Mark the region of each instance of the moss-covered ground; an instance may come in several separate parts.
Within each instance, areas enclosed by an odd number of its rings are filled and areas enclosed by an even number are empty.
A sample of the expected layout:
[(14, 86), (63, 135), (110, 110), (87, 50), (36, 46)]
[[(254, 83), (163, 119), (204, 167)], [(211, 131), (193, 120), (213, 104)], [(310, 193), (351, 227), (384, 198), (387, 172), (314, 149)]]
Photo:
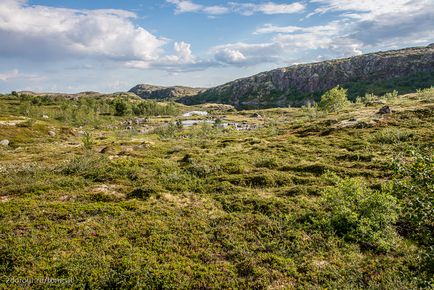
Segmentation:
[[(211, 125), (184, 127), (173, 125), (183, 112), (202, 108), (179, 106), (179, 115), (147, 116), (146, 123), (127, 125), (132, 116), (118, 116), (80, 111), (79, 120), (61, 114), (75, 114), (56, 104), (33, 104), (26, 107), (14, 96), (0, 96), (0, 140), (9, 139), (9, 146), (0, 146), (0, 289), (47, 289), (343, 289), (417, 289), (429, 286), (433, 274), (432, 267), (426, 265), (427, 249), (398, 231), (398, 224), (393, 224), (398, 234), (388, 250), (368, 246), (323, 226), (328, 210), (323, 201), (323, 192), (331, 185), (323, 175), (328, 172), (334, 172), (341, 177), (361, 178), (373, 190), (379, 190), (395, 178), (391, 167), (392, 159), (409, 148), (432, 148), (434, 127), (434, 92), (428, 90), (422, 93), (400, 96), (386, 101), (392, 110), (392, 114), (378, 115), (381, 104), (366, 107), (355, 103), (339, 113), (325, 114), (310, 108), (299, 109), (287, 108), (252, 111), (212, 111), (210, 118), (257, 125), (256, 129), (243, 131)], [(40, 278), (45, 277), (70, 279), (64, 283), (10, 283), (10, 278)]]

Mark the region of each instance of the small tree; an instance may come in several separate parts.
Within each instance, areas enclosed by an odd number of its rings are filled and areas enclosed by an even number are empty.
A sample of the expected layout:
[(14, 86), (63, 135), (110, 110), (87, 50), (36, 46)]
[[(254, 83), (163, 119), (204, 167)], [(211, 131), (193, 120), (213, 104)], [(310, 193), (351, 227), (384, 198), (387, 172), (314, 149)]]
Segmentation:
[(347, 90), (338, 86), (336, 86), (336, 87), (328, 91), (324, 94), (321, 96), (321, 100), (319, 104), (319, 109), (323, 111), (330, 112), (336, 112), (340, 110), (349, 104), (349, 102), (347, 96)]
[(118, 116), (123, 116), (128, 115), (131, 109), (131, 106), (127, 101), (120, 99), (116, 99), (114, 103), (115, 111), (115, 115)]

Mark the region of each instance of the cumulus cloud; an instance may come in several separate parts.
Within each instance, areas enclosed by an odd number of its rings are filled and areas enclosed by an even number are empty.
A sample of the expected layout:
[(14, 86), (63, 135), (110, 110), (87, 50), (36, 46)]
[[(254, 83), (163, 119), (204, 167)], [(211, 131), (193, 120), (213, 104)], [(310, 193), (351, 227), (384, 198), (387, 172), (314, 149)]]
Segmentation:
[(247, 66), (262, 63), (277, 62), (280, 60), (279, 53), (282, 49), (278, 43), (267, 43), (251, 44), (240, 42), (239, 43), (235, 43), (216, 46), (210, 49), (210, 53), (212, 56), (215, 62), (224, 65)]
[(21, 79), (22, 80), (39, 80), (44, 78), (31, 74), (25, 74), (21, 73), (18, 69), (14, 69), (12, 70), (1, 73), (0, 74), (0, 81), (7, 82), (13, 80)]
[(238, 13), (242, 15), (248, 16), (253, 15), (257, 13), (268, 14), (270, 15), (275, 14), (290, 14), (302, 12), (305, 10), (305, 5), (299, 2), (288, 4), (280, 4), (272, 2), (267, 2), (259, 4), (253, 3), (245, 3), (229, 2), (224, 6), (208, 6), (195, 3), (190, 0), (165, 0), (169, 3), (175, 5), (175, 14), (187, 13), (192, 12), (199, 12), (211, 15), (218, 15), (230, 13)]
[(271, 2), (264, 3), (260, 4), (248, 3), (242, 3), (230, 2), (229, 5), (233, 11), (237, 12), (243, 15), (249, 16), (257, 13), (261, 13), (270, 15), (277, 14), (290, 14), (302, 12), (305, 10), (305, 5), (301, 3), (297, 2), (289, 4), (278, 4)]
[(193, 1), (185, 0), (167, 0), (168, 3), (176, 5), (175, 14), (178, 14), (190, 12), (195, 12), (199, 11), (203, 9), (203, 6), (192, 2)]
[[(32, 6), (21, 0), (3, 0), (0, 4), (0, 38), (3, 42), (0, 46), (0, 55), (37, 59), (52, 59), (57, 57), (61, 59), (72, 57), (86, 58), (86, 57), (107, 59), (126, 63), (133, 62), (140, 62), (143, 67), (150, 67), (164, 59), (166, 61), (163, 48), (169, 41), (158, 37), (141, 27), (136, 27), (131, 20), (137, 16), (129, 11), (119, 10), (81, 10), (57, 8), (42, 6)], [(187, 62), (192, 58), (190, 46), (183, 43), (177, 44), (180, 58), (175, 60), (179, 63)]]
[(277, 26), (270, 24), (266, 24), (256, 29), (254, 34), (274, 34), (272, 41), (279, 44), (285, 51), (291, 51), (295, 53), (300, 50), (311, 50), (326, 49), (334, 51), (336, 57), (341, 57), (361, 54), (361, 50), (362, 43), (356, 39), (353, 39), (349, 34), (348, 25), (342, 21), (333, 21), (325, 25), (311, 26), (307, 27), (293, 26)]
[(311, 2), (321, 5), (309, 16), (331, 12), (341, 12), (341, 18), (348, 24), (351, 38), (361, 42), (367, 47), (384, 46), (382, 47), (399, 46), (403, 43), (410, 45), (422, 43), (433, 40), (434, 30), (434, 2), (431, 0), (384, 0), (380, 1), (374, 0), (359, 1), (343, 0), (312, 0)]

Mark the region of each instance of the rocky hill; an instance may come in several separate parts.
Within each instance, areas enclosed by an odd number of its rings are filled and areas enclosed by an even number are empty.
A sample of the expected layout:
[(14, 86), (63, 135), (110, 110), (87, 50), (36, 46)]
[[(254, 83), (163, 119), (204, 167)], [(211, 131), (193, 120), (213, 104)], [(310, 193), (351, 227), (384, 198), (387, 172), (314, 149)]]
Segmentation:
[(140, 99), (136, 94), (128, 92), (124, 92), (108, 93), (107, 94), (96, 92), (91, 91), (75, 93), (60, 93), (44, 92), (22, 91), (14, 92), (11, 94), (21, 96), (42, 96), (46, 97), (71, 99), (88, 98), (114, 98), (118, 97), (125, 98), (133, 98)]
[(276, 107), (285, 106), (299, 106), (312, 99), (318, 99), (323, 92), (337, 85), (341, 85), (349, 90), (350, 97), (354, 98), (358, 95), (363, 95), (368, 92), (380, 94), (396, 89), (401, 93), (406, 93), (419, 88), (434, 85), (434, 44), (426, 47), (420, 47), (366, 54), (349, 58), (326, 61), (316, 63), (296, 65), (261, 73), (250, 77), (239, 79), (217, 87), (206, 90), (194, 96), (181, 97), (178, 101), (185, 104), (214, 103), (230, 104), (240, 108)]
[(195, 88), (180, 86), (167, 87), (150, 85), (146, 84), (139, 84), (128, 91), (134, 93), (144, 99), (172, 100), (176, 100), (182, 97), (186, 97), (193, 96), (197, 95), (205, 90), (201, 88)]

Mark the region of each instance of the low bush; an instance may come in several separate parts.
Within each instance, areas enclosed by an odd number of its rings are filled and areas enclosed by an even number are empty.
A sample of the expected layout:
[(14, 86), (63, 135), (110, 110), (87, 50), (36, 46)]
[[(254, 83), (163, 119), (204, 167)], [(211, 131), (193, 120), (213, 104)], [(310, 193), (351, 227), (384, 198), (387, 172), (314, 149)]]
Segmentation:
[(394, 195), (399, 198), (402, 209), (400, 217), (400, 228), (403, 234), (412, 238), (417, 242), (423, 245), (429, 246), (434, 244), (434, 225), (433, 221), (434, 213), (434, 163), (432, 149), (425, 152), (411, 150), (409, 156), (406, 158), (402, 156), (396, 158), (393, 162), (395, 177), (391, 188)]
[(348, 178), (342, 179), (335, 174), (328, 172), (324, 177), (334, 185), (323, 190), (323, 204), (327, 212), (327, 217), (324, 223), (331, 228), (333, 232), (347, 240), (354, 241), (373, 249), (381, 251), (387, 251), (391, 250), (397, 241), (398, 237), (394, 229), (394, 225), (398, 217), (398, 203), (396, 198), (386, 191), (372, 191), (363, 180), (356, 178)]
[(414, 137), (414, 133), (406, 130), (404, 130), (397, 128), (386, 128), (376, 132), (373, 136), (372, 139), (375, 143), (386, 144), (396, 144), (398, 143), (407, 141)]

